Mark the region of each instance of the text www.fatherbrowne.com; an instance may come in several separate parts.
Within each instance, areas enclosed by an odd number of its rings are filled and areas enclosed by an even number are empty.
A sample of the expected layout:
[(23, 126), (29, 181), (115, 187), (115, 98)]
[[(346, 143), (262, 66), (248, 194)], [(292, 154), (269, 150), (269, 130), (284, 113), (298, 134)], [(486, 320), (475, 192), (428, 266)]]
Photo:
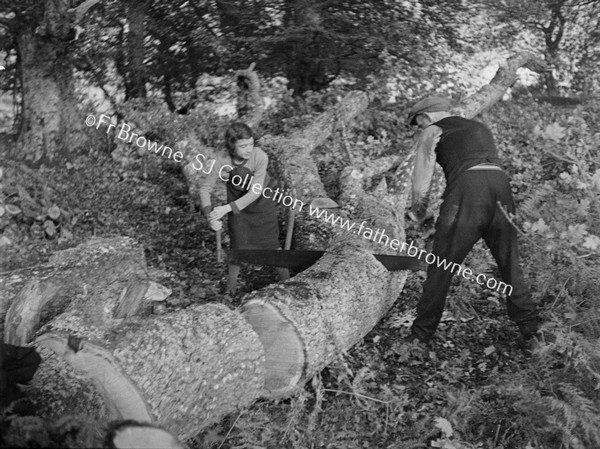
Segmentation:
[[(397, 238), (391, 239), (386, 235), (384, 230), (374, 230), (366, 225), (365, 220), (355, 229), (357, 223), (320, 209), (310, 204), (308, 215), (332, 224), (374, 242), (388, 246), (393, 250), (405, 252), (411, 257), (417, 257), (420, 261), (423, 256), (426, 263), (430, 265), (434, 264), (452, 272), (456, 271), (466, 279), (471, 280), (475, 279), (477, 283), (510, 295), (513, 290), (512, 286), (482, 274), (474, 275), (472, 270), (454, 262), (443, 259), (423, 249), (419, 250), (413, 243), (400, 242)], [(98, 128), (103, 124), (107, 125), (106, 134), (115, 128), (116, 138), (134, 144), (156, 154), (161, 153), (163, 157), (171, 158), (176, 162), (181, 162), (185, 159), (183, 153), (179, 151), (174, 152), (170, 147), (154, 142), (139, 134), (132, 132), (132, 127), (123, 122), (118, 128), (116, 124), (111, 122), (111, 118), (102, 114), (98, 121), (94, 115), (90, 114), (85, 119), (86, 126)], [(238, 175), (234, 175), (231, 181), (235, 186), (252, 186), (247, 189), (261, 195), (286, 207), (292, 207), (299, 212), (304, 208), (304, 202), (294, 198), (284, 191), (264, 187), (257, 183), (253, 183), (253, 177), (243, 179)], [(215, 160), (209, 160), (205, 155), (198, 153), (195, 158), (192, 168), (208, 175), (215, 167)], [(219, 179), (227, 182), (228, 178), (224, 176), (223, 169), (234, 167), (224, 166), (219, 169)], [(206, 163), (206, 170), (202, 170)]]
[(374, 242), (388, 246), (394, 250), (399, 250), (406, 253), (409, 257), (417, 257), (420, 261), (425, 253), (424, 260), (429, 265), (435, 264), (438, 268), (442, 267), (446, 270), (450, 270), (453, 274), (456, 269), (456, 273), (468, 280), (475, 280), (478, 284), (483, 285), (491, 289), (510, 295), (513, 289), (512, 286), (481, 273), (476, 275), (468, 268), (454, 262), (443, 259), (436, 255), (423, 249), (419, 250), (418, 247), (414, 246), (412, 240), (410, 243), (402, 242), (385, 234), (385, 230), (376, 229), (375, 232), (372, 228), (365, 226), (366, 221), (361, 222), (360, 224), (320, 209), (309, 204), (309, 215), (339, 227)]

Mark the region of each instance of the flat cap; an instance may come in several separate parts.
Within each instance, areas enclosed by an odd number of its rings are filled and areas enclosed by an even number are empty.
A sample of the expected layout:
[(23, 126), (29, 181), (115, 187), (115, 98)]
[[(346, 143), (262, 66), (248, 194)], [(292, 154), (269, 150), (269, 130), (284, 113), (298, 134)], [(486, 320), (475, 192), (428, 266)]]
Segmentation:
[(452, 106), (451, 102), (448, 98), (437, 96), (432, 96), (421, 100), (414, 105), (411, 109), (409, 113), (408, 120), (408, 125), (415, 125), (416, 123), (414, 120), (417, 115), (423, 113), (429, 112), (448, 111), (450, 110)]

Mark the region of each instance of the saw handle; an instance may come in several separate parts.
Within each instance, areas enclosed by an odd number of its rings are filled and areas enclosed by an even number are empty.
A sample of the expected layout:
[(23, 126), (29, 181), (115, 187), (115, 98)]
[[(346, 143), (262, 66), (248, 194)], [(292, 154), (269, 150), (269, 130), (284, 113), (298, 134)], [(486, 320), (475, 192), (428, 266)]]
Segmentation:
[[(290, 250), (292, 241), (296, 211), (293, 204), (289, 210), (287, 227), (286, 234), (286, 238), (284, 248), (284, 250)], [(294, 199), (296, 195), (296, 189), (294, 188), (291, 194)]]
[(286, 234), (286, 238), (284, 248), (285, 250), (289, 250), (291, 247), (295, 217), (295, 210), (292, 206), (289, 211), (287, 227)]
[(221, 230), (217, 230), (219, 231), (216, 231), (216, 236), (217, 254), (216, 252), (217, 258), (217, 262), (221, 263), (223, 260), (222, 237)]

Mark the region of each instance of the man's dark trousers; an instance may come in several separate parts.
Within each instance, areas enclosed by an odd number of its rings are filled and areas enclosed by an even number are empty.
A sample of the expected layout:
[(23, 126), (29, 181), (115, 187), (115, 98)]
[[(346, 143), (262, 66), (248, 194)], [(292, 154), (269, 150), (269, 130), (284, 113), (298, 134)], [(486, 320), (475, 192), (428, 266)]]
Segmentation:
[[(507, 298), (507, 309), (509, 318), (517, 323), (522, 334), (526, 335), (536, 332), (538, 327), (538, 315), (537, 306), (532, 300), (520, 266), (516, 231), (498, 205), (498, 201), (508, 213), (514, 213), (514, 204), (508, 177), (502, 170), (477, 170), (463, 171), (452, 185), (447, 187), (437, 223), (432, 252), (442, 260), (450, 261), (461, 264), (474, 245), (480, 238), (484, 239), (497, 263), (503, 281), (514, 289)], [(445, 300), (453, 275), (452, 266), (447, 270), (434, 263), (429, 265), (422, 296), (417, 305), (417, 316), (412, 327), (413, 334), (423, 341), (428, 341), (433, 335), (440, 321), (445, 305)], [(471, 282), (475, 282), (474, 275)]]

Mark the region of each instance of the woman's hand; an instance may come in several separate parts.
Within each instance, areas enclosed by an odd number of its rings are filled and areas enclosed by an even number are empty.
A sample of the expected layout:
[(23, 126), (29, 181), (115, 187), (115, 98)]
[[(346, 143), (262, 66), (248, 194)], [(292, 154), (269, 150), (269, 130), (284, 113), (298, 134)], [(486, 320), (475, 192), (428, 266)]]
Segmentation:
[(208, 218), (210, 222), (219, 220), (225, 215), (230, 212), (231, 212), (231, 206), (227, 205), (223, 206), (218, 206), (216, 207), (209, 213)]
[(218, 231), (222, 229), (222, 222), (219, 220), (215, 220), (213, 221), (209, 221), (209, 225), (213, 231)]

